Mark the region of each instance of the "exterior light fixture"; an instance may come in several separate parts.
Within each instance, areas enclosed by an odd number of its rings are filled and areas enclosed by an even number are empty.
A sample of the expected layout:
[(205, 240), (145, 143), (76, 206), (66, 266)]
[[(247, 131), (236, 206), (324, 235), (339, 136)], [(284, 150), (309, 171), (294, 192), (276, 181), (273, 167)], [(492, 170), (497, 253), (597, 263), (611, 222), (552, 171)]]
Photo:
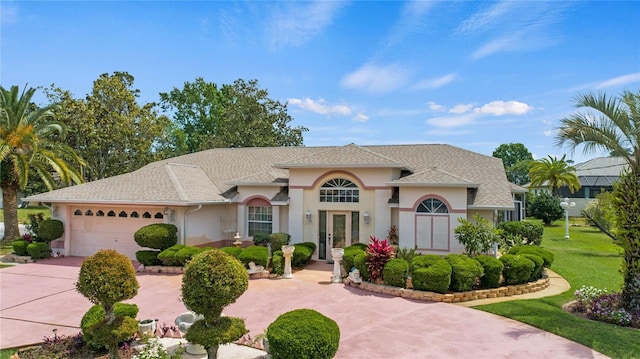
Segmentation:
[(312, 214), (310, 210), (307, 210), (305, 214), (306, 219), (308, 223), (310, 223), (312, 219)]
[(568, 239), (570, 238), (569, 233), (569, 222), (568, 218), (569, 214), (569, 209), (575, 207), (575, 202), (571, 202), (570, 203), (569, 198), (565, 198), (562, 202), (561, 200), (560, 206), (565, 210), (565, 234), (564, 239)]
[(364, 221), (366, 225), (367, 223), (367, 226), (370, 222), (370, 215), (367, 210), (364, 214)]

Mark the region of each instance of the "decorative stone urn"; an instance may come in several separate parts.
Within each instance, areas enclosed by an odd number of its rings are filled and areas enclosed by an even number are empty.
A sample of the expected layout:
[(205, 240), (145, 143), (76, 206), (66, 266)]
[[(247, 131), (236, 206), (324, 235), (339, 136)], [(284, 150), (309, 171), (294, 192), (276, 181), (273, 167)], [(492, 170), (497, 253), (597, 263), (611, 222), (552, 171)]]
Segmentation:
[(332, 281), (334, 283), (341, 283), (342, 281), (341, 265), (341, 261), (343, 258), (344, 252), (344, 248), (332, 248), (331, 250), (332, 258), (334, 262)]
[(150, 337), (154, 336), (154, 335), (156, 328), (156, 324), (154, 320), (152, 319), (144, 319), (139, 322), (139, 326), (138, 333), (140, 337), (142, 337), (146, 336)]
[(293, 253), (295, 249), (295, 246), (291, 245), (284, 245), (281, 249), (283, 254), (284, 260), (285, 258), (284, 273), (283, 278), (289, 279), (293, 278), (291, 264), (291, 260)]
[[(196, 321), (204, 318), (204, 317), (193, 312), (189, 311), (181, 314), (175, 319), (175, 324), (184, 337), (191, 325)], [(201, 345), (192, 343), (189, 343), (186, 349), (186, 353), (194, 355), (202, 355), (207, 354), (207, 350)]]

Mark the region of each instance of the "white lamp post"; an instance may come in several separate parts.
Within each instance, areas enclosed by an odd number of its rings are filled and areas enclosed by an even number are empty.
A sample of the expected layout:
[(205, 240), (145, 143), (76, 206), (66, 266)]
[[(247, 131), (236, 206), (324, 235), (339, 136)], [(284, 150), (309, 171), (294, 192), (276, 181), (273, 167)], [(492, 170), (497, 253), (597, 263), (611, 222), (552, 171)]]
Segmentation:
[(569, 198), (565, 198), (560, 204), (561, 206), (565, 211), (565, 234), (564, 239), (568, 239), (570, 238), (569, 233), (569, 223), (568, 219), (569, 215), (569, 209), (575, 207), (575, 202), (571, 202), (570, 203)]

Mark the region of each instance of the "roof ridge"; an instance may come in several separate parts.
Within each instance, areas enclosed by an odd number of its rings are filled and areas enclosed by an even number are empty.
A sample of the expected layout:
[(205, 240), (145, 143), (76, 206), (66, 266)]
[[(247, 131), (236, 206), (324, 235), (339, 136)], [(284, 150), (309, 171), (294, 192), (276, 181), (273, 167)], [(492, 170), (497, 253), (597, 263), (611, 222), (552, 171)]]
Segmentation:
[[(181, 200), (188, 200), (188, 198), (184, 189), (180, 183), (170, 164), (165, 164), (164, 166), (166, 173), (167, 171), (168, 176)], [(196, 167), (198, 166), (193, 166)]]

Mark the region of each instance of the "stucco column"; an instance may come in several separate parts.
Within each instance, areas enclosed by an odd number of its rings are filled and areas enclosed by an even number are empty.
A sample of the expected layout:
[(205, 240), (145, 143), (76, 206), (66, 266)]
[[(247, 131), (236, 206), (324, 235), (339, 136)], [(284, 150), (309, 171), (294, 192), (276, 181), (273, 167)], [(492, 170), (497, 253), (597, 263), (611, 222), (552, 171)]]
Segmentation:
[(292, 245), (284, 245), (281, 249), (283, 254), (284, 260), (285, 258), (284, 273), (283, 278), (288, 279), (289, 279), (293, 278), (291, 264), (291, 260), (295, 247)]
[(344, 253), (344, 249), (342, 248), (332, 248), (331, 252), (334, 263), (332, 282), (335, 283), (342, 283), (341, 263)]

